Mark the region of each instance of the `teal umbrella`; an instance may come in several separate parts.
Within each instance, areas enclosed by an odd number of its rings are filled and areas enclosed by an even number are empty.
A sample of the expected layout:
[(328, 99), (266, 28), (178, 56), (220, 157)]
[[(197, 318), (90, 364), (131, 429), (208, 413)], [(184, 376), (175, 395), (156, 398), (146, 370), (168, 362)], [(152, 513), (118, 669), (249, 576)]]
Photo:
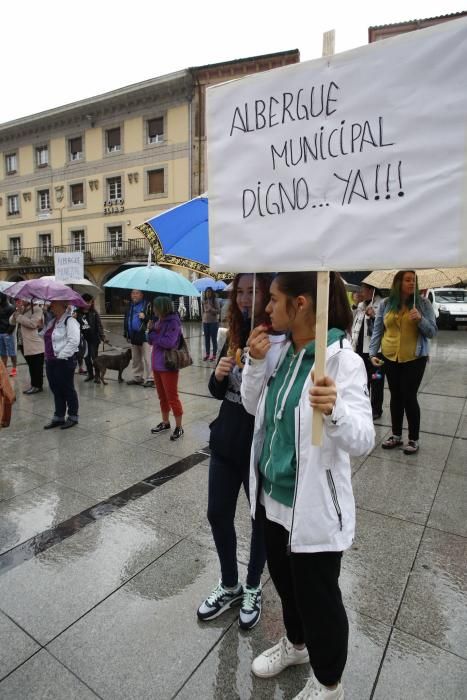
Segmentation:
[(199, 297), (200, 293), (189, 280), (182, 275), (171, 270), (152, 264), (145, 266), (132, 267), (119, 273), (106, 283), (103, 287), (110, 288), (137, 289), (143, 292), (156, 292), (154, 293)]

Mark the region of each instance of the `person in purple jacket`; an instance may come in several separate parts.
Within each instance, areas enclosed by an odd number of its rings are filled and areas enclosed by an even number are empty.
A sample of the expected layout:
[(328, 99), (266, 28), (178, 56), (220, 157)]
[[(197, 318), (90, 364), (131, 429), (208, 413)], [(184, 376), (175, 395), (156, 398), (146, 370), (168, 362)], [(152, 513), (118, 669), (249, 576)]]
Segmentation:
[(184, 433), (182, 425), (183, 408), (178, 395), (178, 384), (179, 370), (168, 370), (165, 365), (165, 350), (178, 347), (182, 331), (180, 318), (173, 310), (172, 301), (167, 297), (157, 297), (153, 304), (154, 313), (158, 320), (149, 322), (148, 327), (149, 332), (148, 340), (152, 348), (152, 365), (154, 380), (161, 408), (162, 420), (156, 427), (150, 430), (153, 435), (170, 429), (169, 414), (171, 409), (175, 419), (175, 428), (170, 438), (171, 442), (179, 439)]

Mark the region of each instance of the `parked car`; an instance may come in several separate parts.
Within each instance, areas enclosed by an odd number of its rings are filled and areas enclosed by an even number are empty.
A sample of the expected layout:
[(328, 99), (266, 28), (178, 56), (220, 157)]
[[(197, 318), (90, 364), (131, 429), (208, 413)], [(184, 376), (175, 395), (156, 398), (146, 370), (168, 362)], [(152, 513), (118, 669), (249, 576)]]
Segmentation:
[(436, 288), (428, 290), (426, 295), (433, 307), (437, 321), (438, 328), (443, 329), (455, 329), (462, 324), (467, 324), (467, 289), (457, 288)]

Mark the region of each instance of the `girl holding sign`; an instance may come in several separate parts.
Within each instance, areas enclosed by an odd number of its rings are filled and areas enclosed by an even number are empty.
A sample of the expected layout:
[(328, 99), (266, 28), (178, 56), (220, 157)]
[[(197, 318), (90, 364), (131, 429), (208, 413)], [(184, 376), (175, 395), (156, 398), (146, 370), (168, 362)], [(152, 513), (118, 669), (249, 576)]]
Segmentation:
[(420, 409), (417, 399), (418, 390), (423, 377), (428, 357), (429, 344), (428, 339), (434, 337), (437, 332), (435, 315), (430, 302), (419, 295), (415, 271), (398, 271), (395, 275), (389, 297), (380, 304), (374, 327), (369, 350), (371, 361), (376, 368), (383, 362), (376, 356), (380, 346), (391, 396), (390, 404), (392, 428), (392, 435), (382, 443), (383, 450), (403, 447), (402, 432), (404, 412), (407, 416), (408, 428), (408, 442), (402, 450), (408, 455), (418, 453), (419, 445)]
[(245, 588), (238, 582), (237, 543), (234, 521), (238, 497), (242, 486), (249, 497), (249, 462), (254, 420), (242, 405), (240, 390), (242, 379), (244, 350), (251, 327), (251, 320), (254, 305), (254, 317), (260, 321), (266, 321), (265, 310), (272, 276), (264, 274), (256, 275), (256, 296), (254, 292), (255, 282), (252, 274), (240, 274), (234, 278), (228, 321), (228, 335), (215, 370), (212, 374), (209, 383), (209, 389), (214, 398), (222, 400), (219, 415), (211, 425), (208, 506), (208, 517), (220, 562), (221, 579), (210, 595), (199, 607), (197, 613), (199, 619), (205, 622), (213, 619), (234, 606), (240, 606), (239, 624), (245, 631), (255, 626), (260, 619), (261, 609), (261, 576), (266, 558), (261, 522), (252, 521), (249, 561)]
[[(251, 456), (250, 491), (253, 517), (264, 524), (268, 569), (281, 600), (286, 635), (275, 645), (253, 660), (252, 671), (258, 677), (274, 677), (288, 666), (311, 663), (313, 675), (297, 698), (343, 699), (341, 679), (347, 658), (348, 622), (338, 583), (342, 554), (354, 542), (355, 508), (351, 483), (350, 455), (366, 454), (374, 446), (374, 430), (365, 369), (362, 359), (354, 353), (346, 337), (352, 320), (343, 282), (338, 274), (330, 273), (327, 375), (314, 384), (312, 371), (315, 351), (317, 273), (313, 272), (279, 273), (270, 286), (271, 298), (267, 308), (273, 328), (287, 330), (290, 338), (279, 345), (272, 345), (265, 325), (258, 326), (250, 336), (249, 351), (242, 384), (242, 398), (246, 409), (256, 416)], [(322, 448), (311, 445), (312, 409), (321, 412), (324, 418), (324, 434)]]

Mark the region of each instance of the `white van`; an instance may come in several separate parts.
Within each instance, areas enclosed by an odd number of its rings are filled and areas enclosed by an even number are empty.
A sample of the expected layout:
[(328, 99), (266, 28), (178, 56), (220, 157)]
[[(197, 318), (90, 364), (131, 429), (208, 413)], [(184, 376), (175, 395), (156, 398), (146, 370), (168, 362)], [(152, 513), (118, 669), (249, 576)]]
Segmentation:
[(456, 329), (459, 324), (467, 324), (467, 289), (455, 288), (436, 288), (427, 290), (426, 296), (432, 304), (437, 322), (438, 328)]

